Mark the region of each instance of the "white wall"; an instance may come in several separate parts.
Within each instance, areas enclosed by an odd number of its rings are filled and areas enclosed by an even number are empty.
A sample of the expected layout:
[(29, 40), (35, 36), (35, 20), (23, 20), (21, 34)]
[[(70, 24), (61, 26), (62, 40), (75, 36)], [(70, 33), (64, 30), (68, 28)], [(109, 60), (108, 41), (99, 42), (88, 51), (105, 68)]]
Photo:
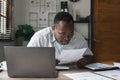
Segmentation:
[[(76, 13), (77, 14), (81, 16), (81, 17), (85, 17), (89, 15), (90, 15), (91, 11), (90, 12), (91, 8), (91, 3), (90, 5), (91, 1), (90, 3), (91, 0), (80, 0), (79, 2), (75, 3), (70, 2), (69, 5), (70, 3), (69, 7), (70, 7), (72, 11), (73, 9)], [(88, 38), (88, 24), (86, 23), (75, 23), (75, 27), (76, 31), (80, 33), (86, 38)]]
[(72, 7), (72, 9), (76, 10), (80, 16), (85, 17), (89, 15), (90, 15), (90, 5), (91, 7), (90, 2), (92, 0), (80, 0), (80, 1), (76, 3), (71, 3), (70, 1), (70, 3)]
[[(27, 6), (26, 5), (27, 3), (28, 5), (27, 0), (13, 0), (13, 4), (14, 2), (13, 7), (14, 5), (13, 10), (14, 10), (13, 13), (13, 24), (16, 29), (17, 25), (24, 24), (28, 23), (27, 22), (27, 13), (26, 15), (27, 11)], [(89, 15), (90, 13), (90, 0), (80, 0), (79, 2), (75, 3), (69, 2), (68, 5), (69, 3), (69, 7), (70, 13), (72, 10), (72, 9), (76, 11), (81, 17), (85, 17)], [(88, 25), (87, 24), (75, 23), (76, 30), (81, 33), (82, 33), (84, 37), (88, 37)], [(4, 52), (3, 47), (6, 45), (14, 45), (14, 42), (0, 42), (0, 61), (4, 59), (4, 53), (3, 50)], [(67, 0), (61, 0), (64, 1), (69, 1)]]
[(13, 24), (16, 28), (16, 26), (22, 24), (26, 24), (26, 0), (13, 0)]
[[(15, 26), (15, 27), (20, 24), (25, 24), (29, 23), (28, 19), (28, 15), (27, 14), (26, 15), (28, 6), (27, 3), (28, 5), (28, 0), (14, 0), (14, 15), (13, 13), (14, 17), (13, 15), (14, 19), (13, 22)], [(86, 16), (90, 15), (90, 5), (91, 7), (90, 2), (92, 0), (80, 0), (80, 1), (75, 3), (71, 2), (68, 0), (59, 0), (62, 1), (68, 1), (69, 11), (71, 13), (72, 13), (72, 9), (73, 10), (82, 17), (86, 17)], [(80, 33), (84, 34), (83, 35), (83, 36), (88, 37), (88, 24), (85, 24), (75, 23), (76, 30)], [(58, 0), (56, 1), (59, 2)]]

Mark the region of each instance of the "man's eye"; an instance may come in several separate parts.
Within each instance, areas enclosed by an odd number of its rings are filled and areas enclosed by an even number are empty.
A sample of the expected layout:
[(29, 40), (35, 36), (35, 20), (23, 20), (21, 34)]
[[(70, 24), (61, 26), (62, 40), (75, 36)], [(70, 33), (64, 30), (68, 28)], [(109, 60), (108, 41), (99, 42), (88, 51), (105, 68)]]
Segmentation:
[(65, 33), (58, 33), (61, 35), (65, 35)]
[(61, 34), (63, 33), (58, 33)]
[(73, 35), (73, 33), (69, 34), (72, 35)]
[(65, 33), (62, 33), (62, 35), (65, 35)]

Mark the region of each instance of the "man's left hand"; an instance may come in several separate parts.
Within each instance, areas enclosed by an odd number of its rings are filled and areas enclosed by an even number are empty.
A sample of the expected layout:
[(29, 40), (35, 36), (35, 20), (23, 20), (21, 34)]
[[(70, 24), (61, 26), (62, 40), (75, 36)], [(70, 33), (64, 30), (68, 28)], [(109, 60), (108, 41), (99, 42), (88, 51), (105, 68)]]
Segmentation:
[(93, 62), (93, 57), (89, 55), (88, 55), (86, 56), (85, 56), (79, 60), (78, 60), (76, 64), (77, 64), (78, 68), (84, 67), (85, 65), (90, 63)]

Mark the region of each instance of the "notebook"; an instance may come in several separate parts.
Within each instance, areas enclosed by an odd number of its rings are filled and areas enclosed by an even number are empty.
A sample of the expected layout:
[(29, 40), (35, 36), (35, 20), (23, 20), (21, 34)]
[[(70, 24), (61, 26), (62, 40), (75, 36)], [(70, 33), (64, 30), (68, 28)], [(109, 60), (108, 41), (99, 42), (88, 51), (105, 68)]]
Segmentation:
[(55, 59), (55, 48), (53, 47), (23, 47), (9, 46), (5, 46), (4, 48), (6, 61), (7, 63), (8, 76), (18, 78), (16, 77), (23, 78), (44, 78), (57, 77), (57, 72), (55, 66), (56, 68)]
[(95, 62), (97, 63), (93, 63), (86, 65), (85, 64), (85, 68), (86, 68), (96, 71), (107, 70), (118, 69), (118, 67), (106, 64), (102, 63)]

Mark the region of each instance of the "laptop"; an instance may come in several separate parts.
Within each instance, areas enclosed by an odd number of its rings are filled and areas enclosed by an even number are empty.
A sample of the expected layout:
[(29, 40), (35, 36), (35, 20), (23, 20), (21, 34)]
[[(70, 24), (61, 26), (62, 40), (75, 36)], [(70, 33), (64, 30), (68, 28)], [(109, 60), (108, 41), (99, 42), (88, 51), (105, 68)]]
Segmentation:
[(14, 78), (50, 78), (57, 77), (57, 74), (58, 76), (55, 66), (56, 68), (55, 59), (55, 48), (53, 47), (25, 47), (9, 46), (5, 46), (4, 48), (6, 61), (7, 63), (8, 76)]

